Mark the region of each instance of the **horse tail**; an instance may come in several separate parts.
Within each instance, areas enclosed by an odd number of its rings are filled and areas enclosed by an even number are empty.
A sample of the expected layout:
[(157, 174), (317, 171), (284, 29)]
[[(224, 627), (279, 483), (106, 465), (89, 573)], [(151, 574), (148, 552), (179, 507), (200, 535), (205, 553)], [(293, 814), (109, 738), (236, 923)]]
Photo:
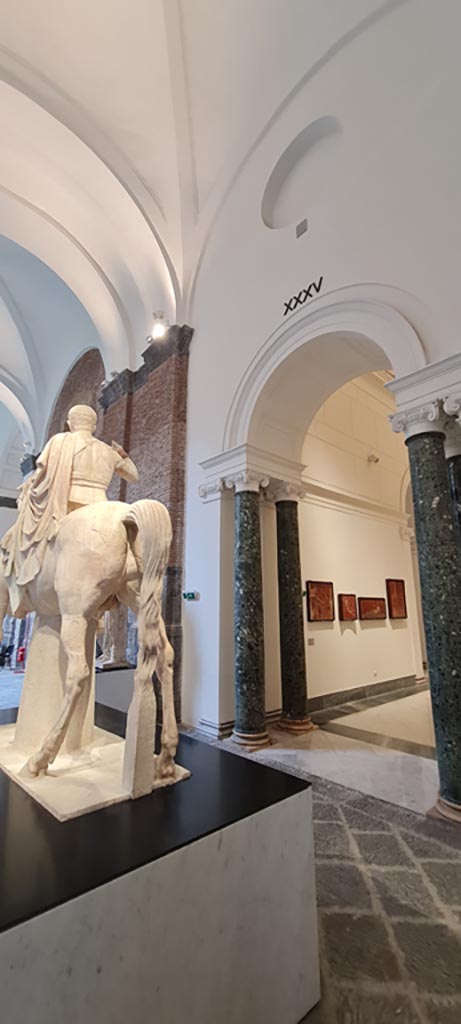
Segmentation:
[(129, 541), (141, 575), (141, 582), (138, 612), (138, 655), (134, 678), (133, 697), (128, 711), (123, 773), (123, 782), (133, 798), (151, 792), (153, 785), (153, 756), (155, 736), (156, 702), (152, 677), (156, 668), (161, 637), (161, 610), (163, 579), (167, 567), (172, 536), (171, 522), (166, 506), (151, 500), (140, 500), (131, 505), (124, 518)]
[[(124, 522), (127, 527), (131, 546), (141, 573), (141, 583), (138, 614), (138, 656), (135, 680), (135, 686), (143, 686), (151, 679), (156, 667), (158, 648), (158, 636), (161, 614), (161, 607), (164, 576), (167, 568), (172, 538), (172, 530), (169, 512), (163, 504), (153, 500), (143, 499), (133, 503), (124, 517)], [(135, 535), (131, 532), (134, 526), (136, 531)]]

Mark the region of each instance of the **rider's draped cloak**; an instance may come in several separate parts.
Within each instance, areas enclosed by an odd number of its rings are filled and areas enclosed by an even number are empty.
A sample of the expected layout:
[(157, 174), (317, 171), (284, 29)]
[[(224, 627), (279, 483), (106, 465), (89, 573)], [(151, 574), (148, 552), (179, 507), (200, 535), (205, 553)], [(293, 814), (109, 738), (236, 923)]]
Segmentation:
[(50, 439), (37, 461), (36, 471), (25, 482), (20, 489), (17, 520), (4, 536), (0, 543), (5, 576), (9, 589), (13, 616), (21, 610), (22, 589), (36, 577), (41, 570), (46, 546), (56, 535), (60, 522), (67, 513), (71, 482), (72, 465), (77, 438), (72, 432), (57, 434)]

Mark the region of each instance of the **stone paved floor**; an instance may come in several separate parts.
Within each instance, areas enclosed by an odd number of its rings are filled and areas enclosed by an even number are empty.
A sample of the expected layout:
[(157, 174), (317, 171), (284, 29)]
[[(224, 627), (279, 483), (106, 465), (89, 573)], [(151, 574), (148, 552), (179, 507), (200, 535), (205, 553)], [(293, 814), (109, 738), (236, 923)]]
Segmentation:
[(461, 830), (334, 784), (313, 778), (316, 866), (323, 995), (321, 1003), (305, 1019), (305, 1024), (387, 1024), (393, 1020), (402, 1024), (461, 1024)]
[[(313, 791), (316, 874), (322, 982), (322, 999), (301, 1024), (447, 1024), (461, 1024), (461, 829), (369, 795), (308, 773), (299, 762), (276, 761), (280, 753), (275, 745), (265, 763), (312, 782)], [(262, 751), (251, 755), (234, 745), (225, 744), (236, 755), (261, 760)], [(204, 736), (187, 729), (201, 741)]]

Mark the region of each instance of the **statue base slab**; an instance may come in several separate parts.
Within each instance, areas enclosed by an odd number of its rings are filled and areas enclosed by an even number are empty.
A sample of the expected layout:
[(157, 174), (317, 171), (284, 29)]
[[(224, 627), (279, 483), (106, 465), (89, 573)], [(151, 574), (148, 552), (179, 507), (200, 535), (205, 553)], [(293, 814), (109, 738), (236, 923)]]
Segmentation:
[[(34, 777), (29, 774), (26, 767), (28, 755), (14, 745), (16, 725), (0, 726), (0, 768), (59, 821), (65, 821), (130, 799), (130, 794), (122, 783), (122, 776), (125, 742), (122, 738), (102, 729), (94, 728), (94, 740), (86, 747), (74, 753), (65, 751), (58, 756), (45, 775)], [(190, 772), (176, 764), (175, 775), (167, 779), (159, 779), (153, 783), (153, 790), (190, 778)], [(155, 754), (153, 760), (153, 778), (155, 773)]]
[[(189, 783), (80, 817), (66, 827), (57, 826), (55, 820), (0, 772), (0, 969), (1, 1019), (4, 1024), (51, 1024), (72, 1019), (73, 1024), (145, 1024), (153, 1018), (162, 1024), (232, 1024), (290, 1024), (302, 1020), (320, 998), (311, 789), (305, 781), (183, 735), (179, 743), (179, 760), (193, 772)], [(125, 715), (97, 706), (97, 724), (123, 733)]]

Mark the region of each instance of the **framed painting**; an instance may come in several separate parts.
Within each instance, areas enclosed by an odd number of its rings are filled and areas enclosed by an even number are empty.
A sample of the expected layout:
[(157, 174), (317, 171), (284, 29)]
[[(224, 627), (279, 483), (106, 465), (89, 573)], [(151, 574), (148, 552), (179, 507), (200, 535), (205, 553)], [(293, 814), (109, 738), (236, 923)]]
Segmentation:
[(359, 615), (360, 620), (381, 620), (387, 618), (386, 607), (386, 603), (384, 598), (380, 598), (358, 597)]
[(307, 609), (308, 619), (310, 622), (333, 621), (335, 617), (334, 608), (334, 595), (332, 582), (313, 581), (307, 581), (306, 585), (307, 599)]
[(407, 611), (405, 589), (405, 581), (402, 579), (386, 579), (386, 585), (389, 619), (407, 619)]
[(352, 621), (357, 619), (357, 602), (355, 594), (344, 594), (342, 593), (338, 595), (338, 603), (339, 619), (342, 621)]

